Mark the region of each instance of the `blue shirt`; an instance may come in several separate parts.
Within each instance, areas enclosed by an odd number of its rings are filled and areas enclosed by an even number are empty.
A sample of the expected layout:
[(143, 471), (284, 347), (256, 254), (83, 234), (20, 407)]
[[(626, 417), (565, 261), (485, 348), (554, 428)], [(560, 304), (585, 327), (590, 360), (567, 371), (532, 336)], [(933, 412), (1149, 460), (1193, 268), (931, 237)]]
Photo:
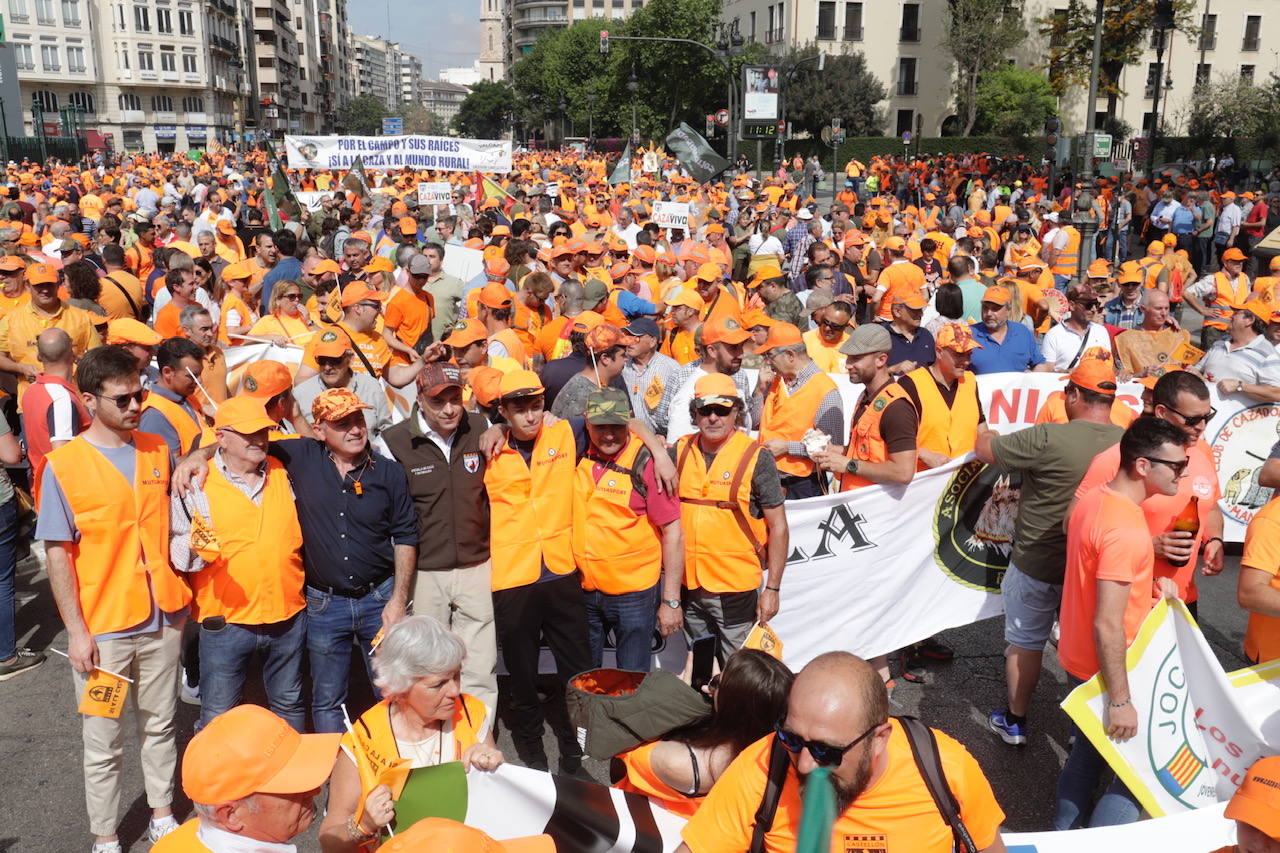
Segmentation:
[(417, 518), (402, 465), (370, 451), (363, 462), (341, 479), (325, 445), (314, 438), (297, 438), (270, 442), (270, 454), (284, 464), (294, 489), (296, 509), (304, 541), (302, 551), (307, 585), (343, 593), (385, 580), (394, 570), (394, 545), (418, 545)]
[(972, 350), (971, 370), (976, 374), (1007, 372), (1023, 372), (1045, 362), (1044, 357), (1034, 339), (1032, 332), (1020, 323), (1007, 322), (1004, 343), (999, 343), (993, 339), (982, 322), (970, 324), (974, 338), (983, 348)]
[(1170, 232), (1176, 235), (1189, 235), (1193, 232), (1194, 226), (1194, 213), (1183, 205), (1179, 205), (1172, 213)]
[(1138, 329), (1143, 322), (1144, 314), (1140, 300), (1131, 307), (1125, 307), (1122, 296), (1117, 296), (1104, 304), (1104, 322), (1109, 325), (1116, 326), (1126, 329)]
[(294, 256), (282, 257), (270, 271), (263, 277), (261, 285), (261, 305), (269, 311), (271, 292), (275, 284), (281, 281), (300, 281), (302, 270), (302, 263)]
[(879, 323), (888, 331), (892, 341), (892, 348), (889, 354), (889, 365), (895, 365), (904, 361), (914, 362), (916, 366), (924, 366), (932, 364), (936, 358), (935, 340), (931, 332), (922, 327), (917, 328), (915, 335), (910, 341), (903, 335), (898, 332), (887, 322)]

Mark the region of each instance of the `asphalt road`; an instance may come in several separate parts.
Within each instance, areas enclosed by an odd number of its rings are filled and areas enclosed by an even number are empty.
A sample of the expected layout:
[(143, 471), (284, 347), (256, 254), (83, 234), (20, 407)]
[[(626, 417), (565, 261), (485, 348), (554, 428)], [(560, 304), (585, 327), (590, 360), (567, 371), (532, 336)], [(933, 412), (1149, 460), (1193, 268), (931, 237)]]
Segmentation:
[[(1006, 813), (1008, 830), (1046, 830), (1052, 813), (1055, 780), (1065, 755), (1068, 720), (1058, 705), (1066, 693), (1066, 677), (1052, 654), (1046, 656), (1047, 668), (1032, 708), (1029, 744), (1022, 748), (1008, 747), (984, 727), (987, 711), (1004, 703), (1002, 620), (993, 619), (948, 632), (941, 637), (959, 652), (953, 663), (934, 665), (929, 685), (914, 685), (898, 680), (894, 713), (911, 713), (962, 741), (983, 766)], [(0, 802), (4, 803), (0, 832), (0, 852), (87, 850), (90, 842), (85, 814), (80, 760), (79, 723), (69, 667), (65, 660), (52, 656), (41, 668), (0, 684), (0, 775)], [(1202, 579), (1200, 608), (1203, 629), (1223, 665), (1229, 670), (1247, 665), (1239, 650), (1247, 618), (1234, 601), (1238, 556), (1229, 556), (1226, 571), (1219, 577)], [(33, 559), (19, 567), (19, 644), (39, 649), (50, 646), (65, 649), (66, 639), (50, 595), (47, 579)], [(122, 834), (126, 850), (147, 851), (145, 835), (148, 814), (138, 766), (136, 735), (126, 734)], [(196, 708), (180, 704), (179, 737), (182, 747), (191, 737)], [(607, 763), (589, 760), (584, 768), (596, 781), (607, 782)], [(299, 841), (302, 851), (318, 850), (314, 829)], [(516, 756), (504, 727), (499, 742), (509, 760)], [(178, 816), (188, 816), (189, 804), (178, 791)], [(554, 739), (547, 737), (547, 752), (554, 766), (557, 754)], [(355, 707), (367, 693), (367, 687), (351, 698)], [(259, 692), (251, 690), (246, 699), (262, 701)]]

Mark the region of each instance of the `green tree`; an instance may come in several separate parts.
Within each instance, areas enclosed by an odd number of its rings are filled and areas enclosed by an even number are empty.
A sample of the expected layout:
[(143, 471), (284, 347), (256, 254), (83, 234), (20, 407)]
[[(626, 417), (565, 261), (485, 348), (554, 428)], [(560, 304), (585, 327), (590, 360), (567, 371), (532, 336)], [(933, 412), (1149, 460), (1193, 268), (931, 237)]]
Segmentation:
[(981, 76), (1005, 64), (1005, 56), (1026, 38), (1027, 33), (1023, 23), (1023, 0), (948, 0), (946, 12), (946, 34), (942, 43), (957, 63), (956, 99), (962, 127), (960, 136), (970, 136), (978, 117), (977, 92)]
[[(827, 56), (823, 71), (818, 71), (815, 62), (809, 61), (799, 67), (785, 84), (783, 95), (786, 117), (792, 124), (794, 130), (804, 131), (816, 136), (834, 118), (840, 118), (846, 135), (853, 137), (880, 136), (884, 133), (883, 117), (877, 109), (877, 104), (887, 98), (887, 89), (866, 67), (865, 57), (861, 53)], [(789, 53), (783, 65), (789, 67), (817, 55), (817, 46), (809, 45)]]
[(516, 107), (515, 94), (505, 81), (482, 81), (470, 87), (471, 91), (461, 105), (453, 121), (454, 128), (465, 137), (491, 139), (500, 137), (508, 125), (508, 117)]
[(382, 131), (382, 119), (391, 115), (383, 101), (373, 96), (366, 95), (353, 99), (340, 107), (338, 113), (338, 125), (345, 133), (356, 135), (380, 135)]
[(1262, 148), (1275, 146), (1280, 137), (1280, 77), (1273, 73), (1265, 84), (1259, 85), (1237, 77), (1225, 76), (1199, 87), (1180, 112), (1186, 122), (1187, 134), (1200, 151), (1235, 151), (1234, 139), (1253, 139)]
[(1006, 137), (1030, 136), (1041, 132), (1045, 119), (1056, 112), (1057, 102), (1049, 82), (1042, 72), (1006, 65), (983, 76), (975, 94), (978, 115), (976, 124), (979, 134)]
[(418, 134), (438, 136), (447, 134), (449, 129), (448, 124), (440, 115), (428, 110), (423, 104), (404, 104), (399, 111), (404, 120), (404, 129), (406, 134)]

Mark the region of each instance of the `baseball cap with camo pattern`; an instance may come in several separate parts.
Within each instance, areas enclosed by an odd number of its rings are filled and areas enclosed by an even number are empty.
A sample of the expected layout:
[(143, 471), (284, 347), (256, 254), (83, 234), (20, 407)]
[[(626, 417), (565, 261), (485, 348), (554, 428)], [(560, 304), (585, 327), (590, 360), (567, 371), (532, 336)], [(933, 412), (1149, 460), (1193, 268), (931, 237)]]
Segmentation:
[(586, 399), (585, 416), (587, 423), (599, 426), (608, 425), (627, 425), (631, 418), (631, 409), (626, 393), (618, 389), (607, 386), (591, 392)]

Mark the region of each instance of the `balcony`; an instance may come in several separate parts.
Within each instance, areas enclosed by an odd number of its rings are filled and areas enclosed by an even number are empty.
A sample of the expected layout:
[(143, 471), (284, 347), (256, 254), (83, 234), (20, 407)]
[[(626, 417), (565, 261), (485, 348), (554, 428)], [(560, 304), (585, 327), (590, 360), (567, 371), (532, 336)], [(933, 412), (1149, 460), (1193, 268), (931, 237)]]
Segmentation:
[(121, 110), (121, 124), (142, 124), (145, 120), (145, 113), (141, 110)]
[(916, 80), (904, 80), (897, 83), (897, 94), (900, 96), (914, 96), (918, 94), (918, 84)]
[(921, 38), (921, 29), (918, 27), (900, 27), (900, 42), (907, 42), (912, 43), (919, 42)]

